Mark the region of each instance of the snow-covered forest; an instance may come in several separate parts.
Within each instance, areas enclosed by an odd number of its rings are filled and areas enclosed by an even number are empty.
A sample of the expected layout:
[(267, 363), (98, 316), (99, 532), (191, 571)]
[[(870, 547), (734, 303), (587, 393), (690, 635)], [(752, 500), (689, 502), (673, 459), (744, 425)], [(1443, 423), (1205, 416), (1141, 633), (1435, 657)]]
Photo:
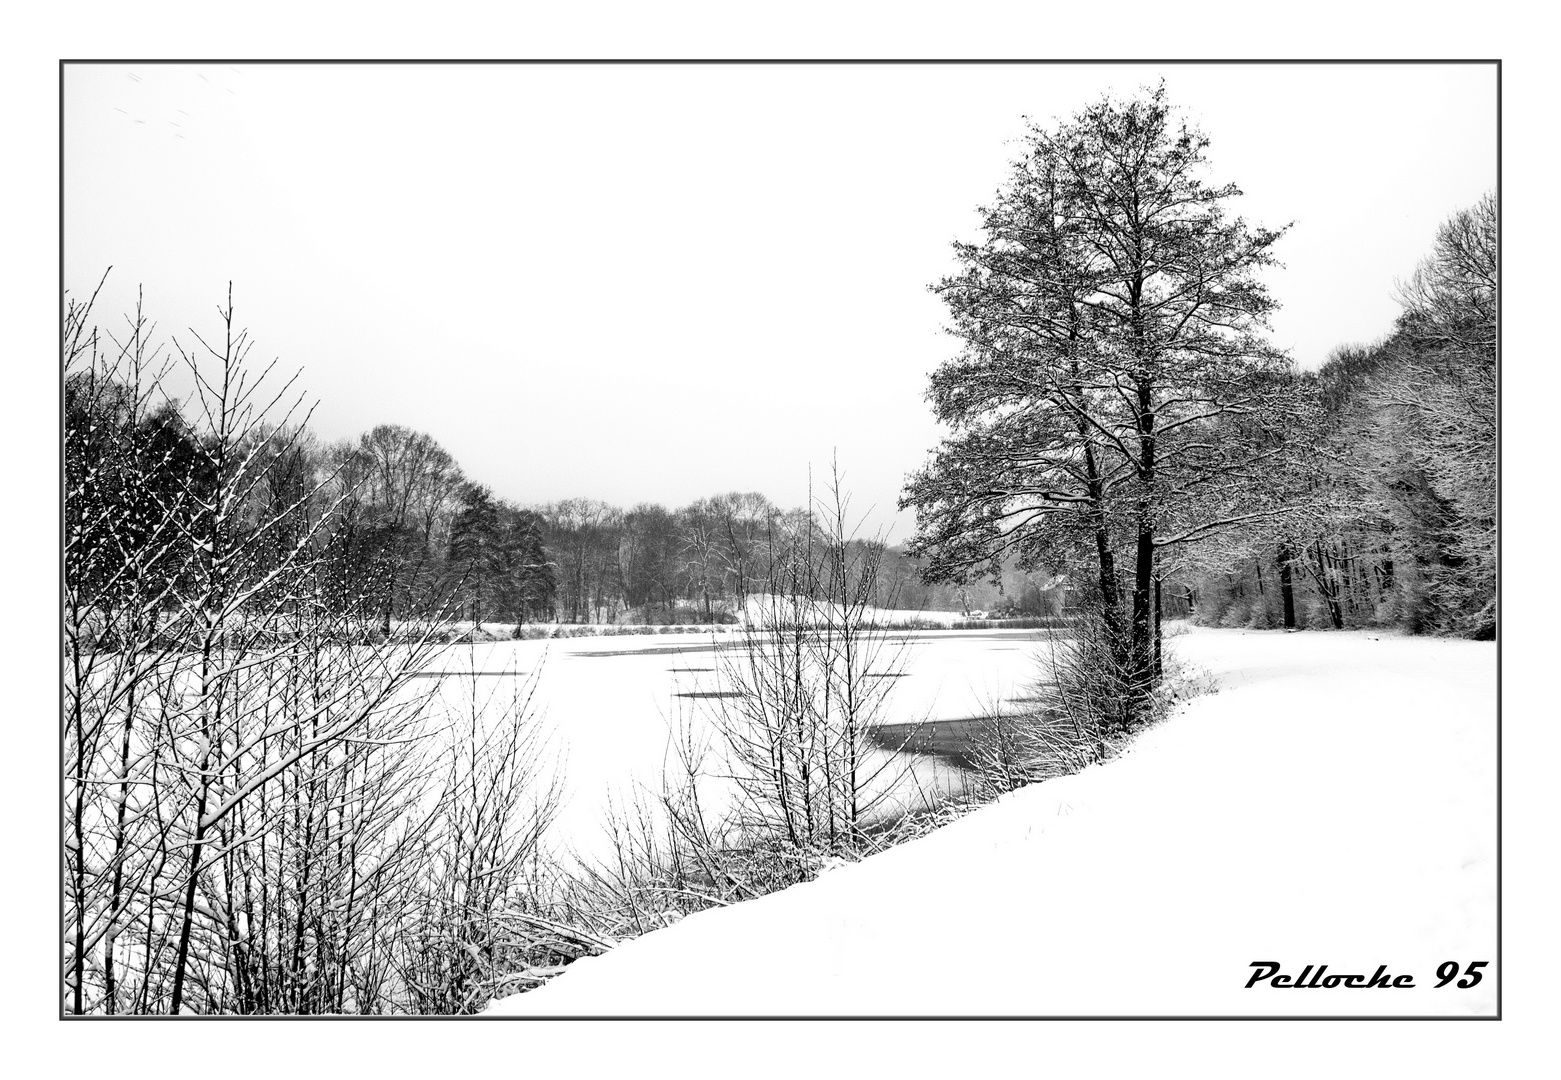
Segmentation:
[[(1345, 341), (1310, 371), (1270, 340), (1287, 229), (1247, 221), (1212, 137), (1163, 85), (1027, 128), (1007, 177), (935, 282), (951, 344), (925, 391), (943, 437), (906, 470), (901, 504), (917, 522), (904, 542), (864, 533), (840, 467), (815, 466), (806, 505), (783, 508), (758, 491), (717, 494), (680, 506), (510, 499), (471, 479), (434, 434), (389, 422), (334, 442), (315, 435), (309, 389), (244, 328), (242, 282), (226, 289), (214, 324), (164, 335), (152, 308), (105, 313), (93, 288), (65, 294), (61, 365), (63, 411), (62, 1010), (68, 1014), (471, 1014), (668, 1013), (1490, 1013), (1494, 995), (1430, 990), (1436, 962), (1493, 960), (1495, 639), (1497, 632), (1497, 198), (1453, 207), (1395, 283), (1398, 319), (1379, 341)], [(577, 775), (623, 764), (575, 750), (553, 687), (627, 678), (621, 655), (663, 661), (611, 704), (640, 729), (633, 785), (598, 806)], [(1251, 960), (1374, 965), (1413, 967), (1421, 993), (1282, 1004), (1242, 987)], [(961, 978), (918, 978), (926, 958), (903, 948), (922, 918), (911, 900), (976, 913), (1006, 929)], [(1222, 926), (1233, 935), (1227, 981), (1198, 970), (1180, 1011), (1144, 984), (1125, 990), (1094, 952), (1106, 945), (1181, 971)], [(991, 702), (947, 704), (979, 661), (926, 643), (960, 634), (991, 647), (1007, 681)], [(1376, 883), (1365, 903), (1296, 892), (1276, 901), (1258, 882), (1347, 874)], [(555, 835), (585, 804), (606, 823), (604, 848)], [(1271, 786), (1322, 786), (1327, 813), (1268, 803)], [(1012, 967), (1059, 972), (1051, 981), (1002, 978)]]

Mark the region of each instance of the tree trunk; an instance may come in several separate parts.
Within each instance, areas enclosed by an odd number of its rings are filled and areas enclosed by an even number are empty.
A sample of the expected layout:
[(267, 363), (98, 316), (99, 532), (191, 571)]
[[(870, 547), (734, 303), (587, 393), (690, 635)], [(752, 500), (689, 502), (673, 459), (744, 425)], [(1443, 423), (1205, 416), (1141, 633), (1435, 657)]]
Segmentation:
[(1278, 545), (1276, 555), (1281, 591), (1284, 629), (1296, 629), (1296, 624), (1291, 561), (1292, 557), (1288, 544), (1282, 542)]
[(1136, 542), (1135, 577), (1132, 600), (1132, 650), (1137, 677), (1146, 684), (1152, 677), (1152, 635), (1151, 612), (1154, 565), (1153, 526), (1145, 519), (1141, 517)]
[[(1133, 610), (1132, 647), (1136, 677), (1147, 692), (1153, 680), (1152, 631), (1150, 621), (1151, 591), (1155, 568), (1153, 495), (1156, 489), (1156, 445), (1153, 388), (1146, 382), (1140, 382), (1137, 391), (1139, 460), (1137, 464), (1142, 491), (1138, 498), (1135, 579), (1133, 594)], [(1146, 353), (1145, 337), (1140, 315), (1135, 311), (1134, 330), (1136, 350), (1141, 359)], [(1135, 310), (1141, 299), (1143, 283), (1136, 280), (1132, 291)]]
[(1121, 637), (1119, 589), (1113, 555), (1105, 529), (1101, 526), (1097, 531), (1097, 544), (1099, 560), (1099, 583), (1103, 606), (1103, 619), (1114, 640), (1120, 641)]
[[(1121, 618), (1119, 582), (1105, 512), (1105, 488), (1091, 441), (1089, 428), (1081, 416), (1076, 427), (1084, 448), (1086, 470), (1086, 489), (1093, 509), (1094, 529), (1098, 561), (1098, 576), (1102, 605), (1101, 615), (1112, 656), (1121, 668), (1131, 667), (1131, 656), (1121, 655), (1125, 640)], [(1074, 380), (1080, 379), (1080, 366), (1075, 362), (1072, 368)]]
[(1317, 568), (1316, 579), (1330, 617), (1331, 624), (1335, 630), (1343, 629), (1344, 625), (1338, 594), (1338, 583), (1331, 570), (1320, 540), (1314, 543), (1313, 549)]
[(1160, 679), (1163, 674), (1162, 596), (1162, 576), (1156, 572), (1154, 579), (1154, 623), (1153, 627), (1154, 649), (1154, 660), (1153, 669), (1156, 680)]

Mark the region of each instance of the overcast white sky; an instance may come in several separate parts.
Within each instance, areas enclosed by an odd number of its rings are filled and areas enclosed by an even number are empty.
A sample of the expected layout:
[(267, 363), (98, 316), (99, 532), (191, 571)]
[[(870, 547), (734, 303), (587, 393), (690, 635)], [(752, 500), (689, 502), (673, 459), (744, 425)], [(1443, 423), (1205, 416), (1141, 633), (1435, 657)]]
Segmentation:
[(1273, 335), (1304, 366), (1316, 366), (1338, 344), (1376, 339), (1392, 327), (1394, 286), (1428, 250), (1438, 222), (1496, 185), (1495, 66), (1139, 65), (761, 66), (141, 66), (72, 66), (65, 74), (65, 282), (82, 294), (113, 264), (100, 315), (129, 309), (138, 283), (163, 330), (211, 329), (229, 279), (260, 359), (279, 358), (321, 402), (312, 426), (332, 440), (390, 421), (431, 433), (475, 479), (524, 504), (575, 496), (674, 505), (723, 490), (759, 490), (786, 506), (804, 502), (808, 471), (837, 453), (866, 524), (904, 540), (914, 522), (894, 509), (900, 485), (940, 436), (922, 397), (928, 373), (955, 348), (929, 284), (951, 269), (950, 241), (976, 235), (976, 208), (1001, 185), (1027, 116), (1043, 122), (1067, 116), (1108, 90), (1124, 95), (1158, 79), (1212, 138), (1210, 179), (1243, 187), (1237, 211), (1263, 225), (1295, 221), (1270, 284), (1282, 304)]

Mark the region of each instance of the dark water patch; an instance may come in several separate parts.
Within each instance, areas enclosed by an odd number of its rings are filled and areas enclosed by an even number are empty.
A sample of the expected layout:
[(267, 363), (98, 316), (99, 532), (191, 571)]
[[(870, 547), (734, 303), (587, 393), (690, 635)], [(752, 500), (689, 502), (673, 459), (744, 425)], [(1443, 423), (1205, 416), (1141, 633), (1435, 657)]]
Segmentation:
[(505, 677), (530, 675), (529, 671), (443, 671), (411, 673), (408, 677), (415, 678), (479, 677)]
[(740, 698), (744, 696), (740, 691), (693, 691), (691, 692), (678, 692), (675, 696), (683, 698), (702, 699), (710, 698), (715, 699)]
[(896, 679), (909, 677), (910, 673), (869, 673), (863, 677), (871, 679)]
[(715, 668), (703, 667), (685, 667), (679, 668), (675, 667), (667, 670), (672, 673), (707, 673), (714, 672)]
[(983, 717), (930, 722), (878, 725), (869, 729), (868, 734), (874, 744), (887, 751), (920, 754), (942, 757), (962, 767), (973, 767), (977, 749), (990, 721)]
[(699, 645), (689, 644), (687, 645), (673, 645), (647, 648), (589, 652), (585, 651), (564, 653), (564, 656), (587, 658), (605, 658), (629, 656), (662, 655), (672, 655), (696, 652), (715, 652), (716, 646), (708, 644)]
[[(867, 730), (868, 737), (878, 747), (887, 751), (940, 757), (961, 768), (977, 768), (983, 749), (989, 749), (994, 739), (1005, 728), (1012, 734), (1012, 724), (1021, 717), (1017, 714), (997, 719), (986, 715), (946, 720), (876, 725)], [(1055, 706), (1055, 698), (1036, 695), (1009, 699), (1011, 703), (1024, 705), (1027, 713), (1033, 715), (1049, 711), (1036, 706)]]

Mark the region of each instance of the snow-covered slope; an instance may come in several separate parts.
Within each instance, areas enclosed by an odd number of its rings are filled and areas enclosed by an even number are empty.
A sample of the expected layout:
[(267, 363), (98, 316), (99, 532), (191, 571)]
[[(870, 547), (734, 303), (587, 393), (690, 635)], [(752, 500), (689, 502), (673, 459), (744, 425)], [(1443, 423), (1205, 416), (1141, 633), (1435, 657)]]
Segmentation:
[[(780, 893), (699, 915), (590, 959), (538, 990), (494, 1003), (496, 1015), (645, 1014), (1409, 1015), (1495, 1012), (1496, 656), (1494, 645), (1363, 633), (1284, 633), (1195, 630), (1174, 641), (1179, 657), (1215, 675), (1219, 692), (1194, 699), (1113, 763), (1020, 791), (929, 836)], [(1413, 976), (1413, 989), (1245, 987), (1259, 961), (1278, 962), (1287, 976), (1326, 963), (1329, 974)], [(1489, 961), (1477, 986), (1435, 988), (1438, 964)]]

